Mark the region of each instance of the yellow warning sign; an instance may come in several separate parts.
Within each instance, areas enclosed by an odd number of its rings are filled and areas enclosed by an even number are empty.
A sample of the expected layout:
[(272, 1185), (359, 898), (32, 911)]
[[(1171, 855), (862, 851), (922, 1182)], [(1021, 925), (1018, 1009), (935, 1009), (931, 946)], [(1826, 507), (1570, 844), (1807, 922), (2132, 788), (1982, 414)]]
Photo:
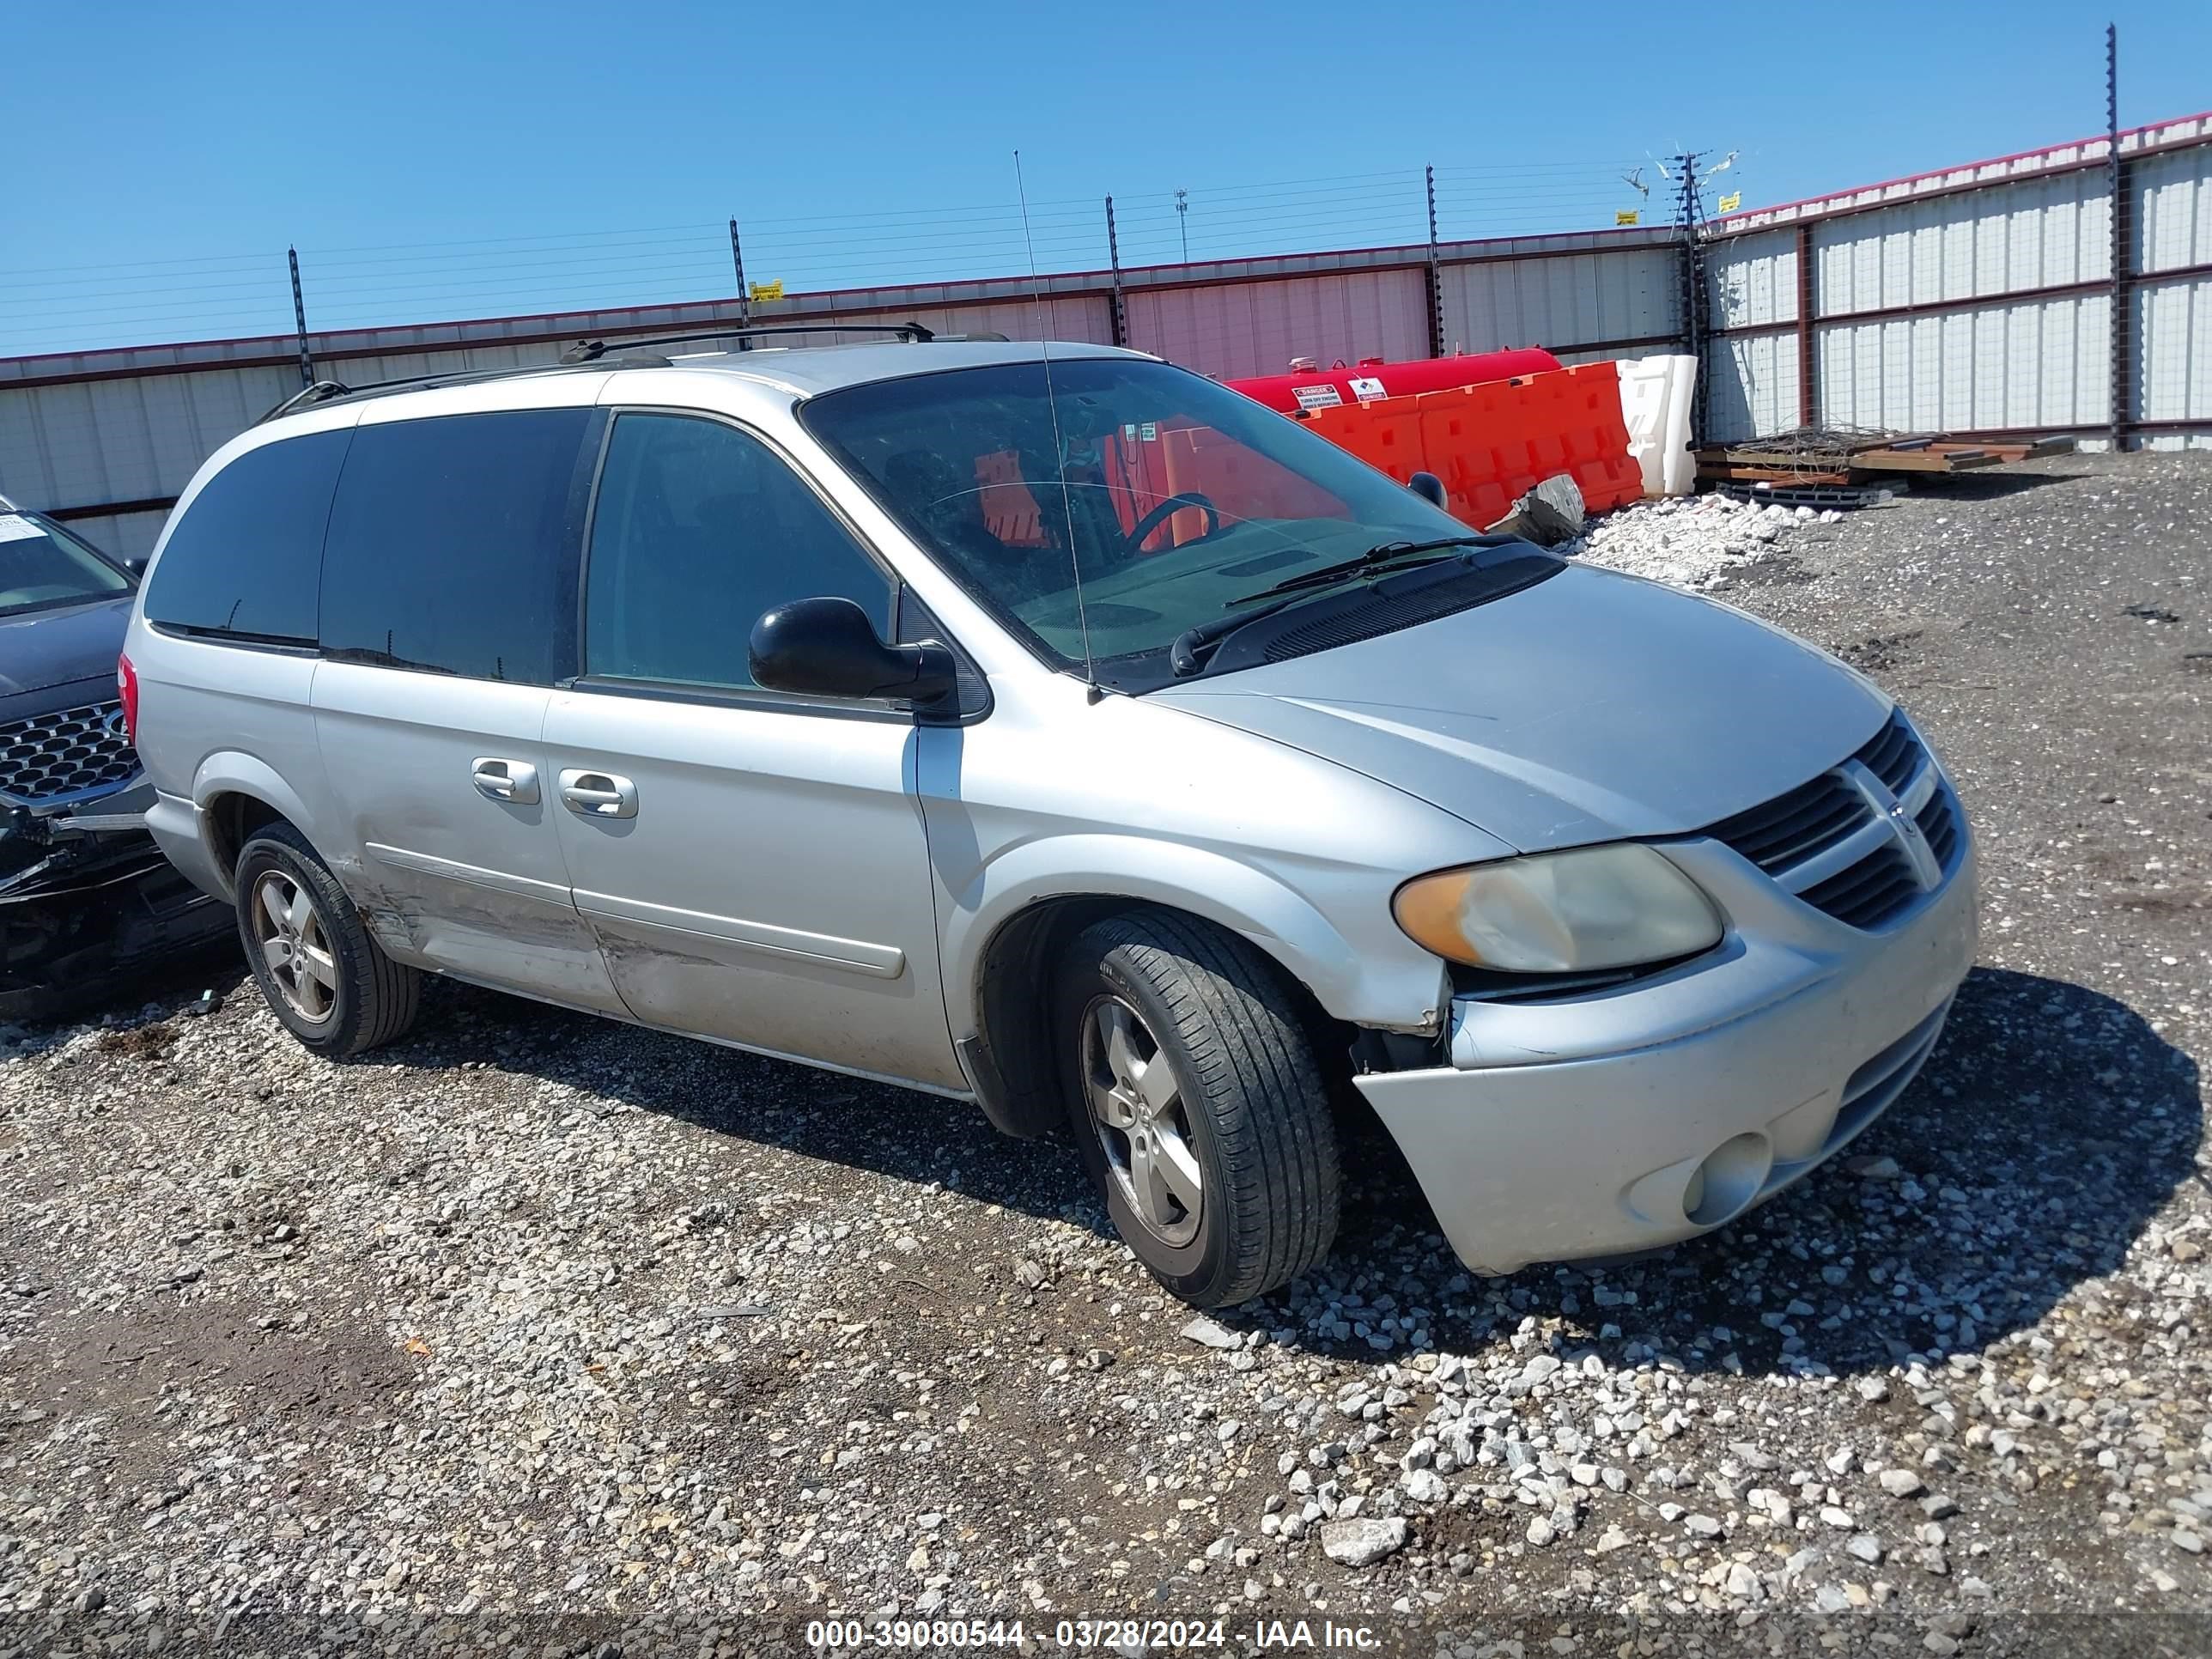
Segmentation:
[(753, 301), (759, 301), (779, 300), (784, 297), (784, 285), (781, 278), (769, 283), (757, 283), (750, 285), (750, 296)]
[(1724, 214), (1734, 212), (1741, 207), (1741, 191), (1736, 191), (1719, 198), (1717, 206), (1720, 212)]
[(1617, 227), (1632, 227), (1639, 224), (1639, 213), (1636, 210), (1620, 210), (1616, 212), (1615, 222)]

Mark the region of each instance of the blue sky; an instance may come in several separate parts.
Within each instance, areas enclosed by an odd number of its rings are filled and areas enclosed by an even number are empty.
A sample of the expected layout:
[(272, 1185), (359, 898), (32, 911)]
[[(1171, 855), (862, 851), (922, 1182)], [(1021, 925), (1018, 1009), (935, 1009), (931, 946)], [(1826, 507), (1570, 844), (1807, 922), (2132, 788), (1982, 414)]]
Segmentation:
[[(0, 255), (0, 355), (289, 329), (284, 247), (301, 247), (311, 326), (470, 316), (726, 293), (728, 216), (744, 222), (748, 276), (811, 289), (1024, 270), (1012, 151), (1020, 148), (1040, 266), (1088, 269), (1105, 258), (1100, 198), (1115, 193), (1127, 264), (1193, 257), (1419, 240), (1423, 165), (1436, 163), (1447, 238), (1607, 225), (1620, 208), (1666, 215), (1651, 161), (1684, 147), (1739, 155), (1724, 182), (1750, 206), (2082, 136), (2103, 126), (2103, 14), (2040, 0), (1991, 9), (1859, 3), (1848, 7), (1245, 4), (675, 5), (25, 5), (10, 22), (12, 76)], [(2212, 6), (2201, 0), (2120, 10), (2124, 125), (2212, 106)], [(1620, 176), (1640, 166), (1648, 202)]]

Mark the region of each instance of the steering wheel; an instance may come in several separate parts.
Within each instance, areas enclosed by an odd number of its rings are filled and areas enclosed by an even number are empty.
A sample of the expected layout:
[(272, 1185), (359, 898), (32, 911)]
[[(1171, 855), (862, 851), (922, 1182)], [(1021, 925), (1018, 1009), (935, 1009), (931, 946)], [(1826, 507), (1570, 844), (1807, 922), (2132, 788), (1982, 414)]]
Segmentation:
[(1141, 554), (1145, 540), (1167, 520), (1177, 512), (1195, 507), (1206, 514), (1207, 524), (1200, 537), (1193, 539), (1200, 541), (1218, 532), (1221, 526), (1221, 514), (1209, 498), (1200, 492), (1188, 491), (1168, 497), (1143, 515), (1125, 538), (1124, 553), (1131, 558)]

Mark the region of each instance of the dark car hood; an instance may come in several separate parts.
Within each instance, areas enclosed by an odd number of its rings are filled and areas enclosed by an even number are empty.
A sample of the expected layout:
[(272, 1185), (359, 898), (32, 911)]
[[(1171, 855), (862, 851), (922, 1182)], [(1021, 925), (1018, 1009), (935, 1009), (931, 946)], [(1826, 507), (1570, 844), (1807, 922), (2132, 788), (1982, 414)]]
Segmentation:
[(131, 612), (133, 597), (127, 593), (94, 602), (0, 618), (0, 717), (4, 717), (11, 698), (78, 681), (105, 680), (112, 688)]
[(1278, 740), (1372, 776), (1474, 823), (1522, 850), (1692, 831), (1775, 796), (1845, 757), (1880, 728), (1891, 706), (1879, 690), (1826, 653), (1732, 608), (1617, 573), (1573, 564), (1553, 578), (1471, 611), (1358, 643), (1152, 693), (1150, 699)]

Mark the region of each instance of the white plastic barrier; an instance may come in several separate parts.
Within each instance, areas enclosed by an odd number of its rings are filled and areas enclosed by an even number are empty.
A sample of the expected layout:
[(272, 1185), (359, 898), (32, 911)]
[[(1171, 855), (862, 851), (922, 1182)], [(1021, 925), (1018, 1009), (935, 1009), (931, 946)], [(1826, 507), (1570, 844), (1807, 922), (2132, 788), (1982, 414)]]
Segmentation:
[(1697, 365), (1694, 356), (1662, 354), (1619, 361), (1620, 394), (1631, 455), (1638, 461), (1646, 496), (1687, 495), (1694, 484), (1694, 461), (1687, 445)]

